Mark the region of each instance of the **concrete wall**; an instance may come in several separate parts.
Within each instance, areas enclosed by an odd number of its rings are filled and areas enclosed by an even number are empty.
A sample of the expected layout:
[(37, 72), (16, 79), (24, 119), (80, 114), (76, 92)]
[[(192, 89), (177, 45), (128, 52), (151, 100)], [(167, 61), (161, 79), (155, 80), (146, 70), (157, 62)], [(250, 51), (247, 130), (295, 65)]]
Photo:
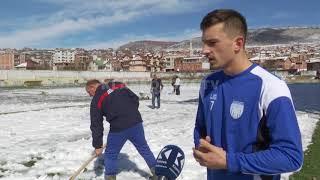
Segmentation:
[[(0, 87), (28, 86), (36, 85), (49, 86), (62, 86), (69, 85), (73, 86), (83, 84), (89, 79), (97, 79), (102, 81), (105, 79), (114, 79), (125, 82), (130, 83), (150, 83), (152, 74), (149, 72), (120, 72), (98, 71), (53, 71), (39, 70), (35, 71), (29, 70), (0, 70)], [(157, 72), (156, 75), (162, 79), (166, 83), (170, 83), (173, 76), (178, 75), (183, 83), (194, 82), (198, 82), (204, 77), (211, 72), (201, 73), (188, 73), (166, 72)], [(272, 72), (284, 79), (288, 76), (287, 72)], [(309, 75), (314, 75), (315, 72), (310, 71), (308, 72), (304, 72), (302, 77)], [(297, 76), (293, 78), (296, 80)], [(305, 78), (304, 81), (308, 82)]]
[(210, 73), (212, 72), (198, 73), (199, 72), (195, 73), (189, 73), (183, 72), (185, 73), (180, 72), (182, 73), (174, 72), (164, 72), (158, 73), (158, 72), (156, 73), (152, 73), (157, 75), (157, 77), (159, 77), (164, 80), (171, 80), (173, 76), (178, 75), (181, 80), (185, 79), (186, 80), (201, 79), (203, 78)]
[(114, 79), (126, 82), (149, 81), (150, 79), (150, 72), (119, 72), (97, 71), (43, 71), (39, 70), (35, 71), (29, 70), (0, 70), (0, 87), (21, 86), (27, 86), (32, 85), (33, 82), (36, 85), (40, 84), (44, 86), (54, 86), (73, 85), (85, 83), (89, 79), (98, 79), (102, 81), (105, 79)]
[(285, 80), (289, 73), (286, 71), (270, 71), (270, 72), (279, 78), (283, 80)]
[(301, 76), (314, 76), (315, 77), (317, 75), (317, 71), (301, 71)]
[[(121, 72), (99, 71), (60, 71), (38, 70), (0, 70), (0, 87), (28, 86), (36, 86), (40, 85), (45, 86), (56, 86), (73, 85), (77, 85), (85, 83), (89, 79), (97, 79), (102, 81), (105, 79), (114, 79), (125, 82), (150, 82), (151, 78), (150, 72)], [(162, 78), (164, 82), (171, 82), (172, 77), (175, 75), (179, 76), (183, 82), (192, 81), (198, 81), (209, 73), (188, 73), (166, 72), (162, 72), (160, 73), (156, 73), (158, 77)]]

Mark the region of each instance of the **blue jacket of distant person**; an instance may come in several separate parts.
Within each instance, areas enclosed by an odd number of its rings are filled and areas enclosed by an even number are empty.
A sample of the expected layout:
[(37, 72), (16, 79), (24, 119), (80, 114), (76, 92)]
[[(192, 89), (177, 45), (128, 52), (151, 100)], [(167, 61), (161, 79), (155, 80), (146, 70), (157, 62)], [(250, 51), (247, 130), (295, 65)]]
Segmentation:
[(211, 144), (223, 148), (227, 154), (227, 170), (218, 170), (208, 169), (207, 174), (207, 180), (280, 180), (282, 173), (296, 171), (300, 169), (303, 163), (303, 153), (301, 140), (301, 136), (294, 107), (289, 89), (286, 83), (264, 69), (254, 63), (248, 69), (237, 75), (233, 76), (228, 76), (222, 71), (214, 72), (203, 79), (200, 89), (199, 102), (194, 132), (194, 141), (196, 148), (199, 143), (199, 139), (205, 137), (206, 135), (211, 137)]
[(103, 141), (103, 133), (104, 129), (103, 124), (103, 116), (110, 124), (110, 128), (109, 132), (114, 133), (120, 132), (142, 122), (141, 114), (138, 109), (139, 107), (139, 97), (121, 82), (112, 82), (100, 85), (97, 89), (93, 98), (91, 102), (90, 109), (90, 113), (91, 123), (90, 128), (92, 132), (92, 136), (93, 140), (92, 143), (93, 147), (98, 148), (102, 147)]

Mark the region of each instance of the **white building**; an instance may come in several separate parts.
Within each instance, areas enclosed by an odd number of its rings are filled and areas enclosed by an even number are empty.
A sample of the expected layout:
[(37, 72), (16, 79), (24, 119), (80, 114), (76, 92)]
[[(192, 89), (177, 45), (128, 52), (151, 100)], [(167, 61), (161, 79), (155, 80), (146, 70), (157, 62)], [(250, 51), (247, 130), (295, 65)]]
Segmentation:
[(65, 51), (56, 51), (53, 55), (53, 63), (56, 64), (63, 64), (61, 63), (65, 64), (74, 63), (75, 59), (75, 53), (76, 52), (67, 50)]
[(106, 59), (103, 63), (105, 66), (105, 70), (108, 71), (113, 71), (112, 63), (110, 62), (112, 62), (111, 59), (107, 58)]
[(180, 59), (178, 58), (182, 59), (184, 57), (182, 56), (170, 55), (172, 56), (166, 56), (164, 57), (165, 61), (165, 70), (166, 72), (170, 71), (174, 71), (175, 61), (175, 59)]

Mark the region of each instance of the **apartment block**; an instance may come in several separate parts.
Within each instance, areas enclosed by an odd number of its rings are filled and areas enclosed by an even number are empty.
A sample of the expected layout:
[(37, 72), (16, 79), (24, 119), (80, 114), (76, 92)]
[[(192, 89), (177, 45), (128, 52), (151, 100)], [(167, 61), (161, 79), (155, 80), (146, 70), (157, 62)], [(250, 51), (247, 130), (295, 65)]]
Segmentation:
[(9, 70), (14, 68), (15, 61), (14, 57), (15, 57), (14, 53), (1, 53), (0, 56), (0, 70)]

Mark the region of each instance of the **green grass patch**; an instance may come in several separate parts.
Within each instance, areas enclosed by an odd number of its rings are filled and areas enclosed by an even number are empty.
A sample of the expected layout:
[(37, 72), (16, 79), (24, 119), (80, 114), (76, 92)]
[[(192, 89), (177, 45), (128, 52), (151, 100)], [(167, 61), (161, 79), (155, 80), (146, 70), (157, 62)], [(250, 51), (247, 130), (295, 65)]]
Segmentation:
[(31, 159), (31, 160), (24, 162), (22, 162), (23, 165), (27, 167), (31, 167), (35, 165), (36, 162), (43, 159), (43, 157), (37, 156), (33, 156), (32, 154)]
[(38, 161), (43, 159), (43, 157), (37, 156), (36, 157), (32, 157), (32, 159), (34, 159), (38, 160)]
[(0, 167), (0, 172), (5, 172), (9, 170), (7, 169), (5, 169)]
[(320, 119), (317, 124), (316, 128), (312, 137), (312, 144), (310, 144), (304, 154), (304, 163), (302, 169), (298, 172), (290, 176), (290, 180), (320, 180)]
[(24, 162), (22, 164), (27, 167), (31, 167), (35, 165), (34, 164), (38, 161), (32, 160)]
[(48, 173), (46, 174), (50, 177), (56, 176), (55, 175), (59, 176), (63, 175), (62, 174), (58, 172), (56, 173)]
[(5, 173), (5, 172), (10, 170), (6, 169), (5, 169), (1, 167), (0, 167), (0, 178), (4, 177), (3, 173)]

